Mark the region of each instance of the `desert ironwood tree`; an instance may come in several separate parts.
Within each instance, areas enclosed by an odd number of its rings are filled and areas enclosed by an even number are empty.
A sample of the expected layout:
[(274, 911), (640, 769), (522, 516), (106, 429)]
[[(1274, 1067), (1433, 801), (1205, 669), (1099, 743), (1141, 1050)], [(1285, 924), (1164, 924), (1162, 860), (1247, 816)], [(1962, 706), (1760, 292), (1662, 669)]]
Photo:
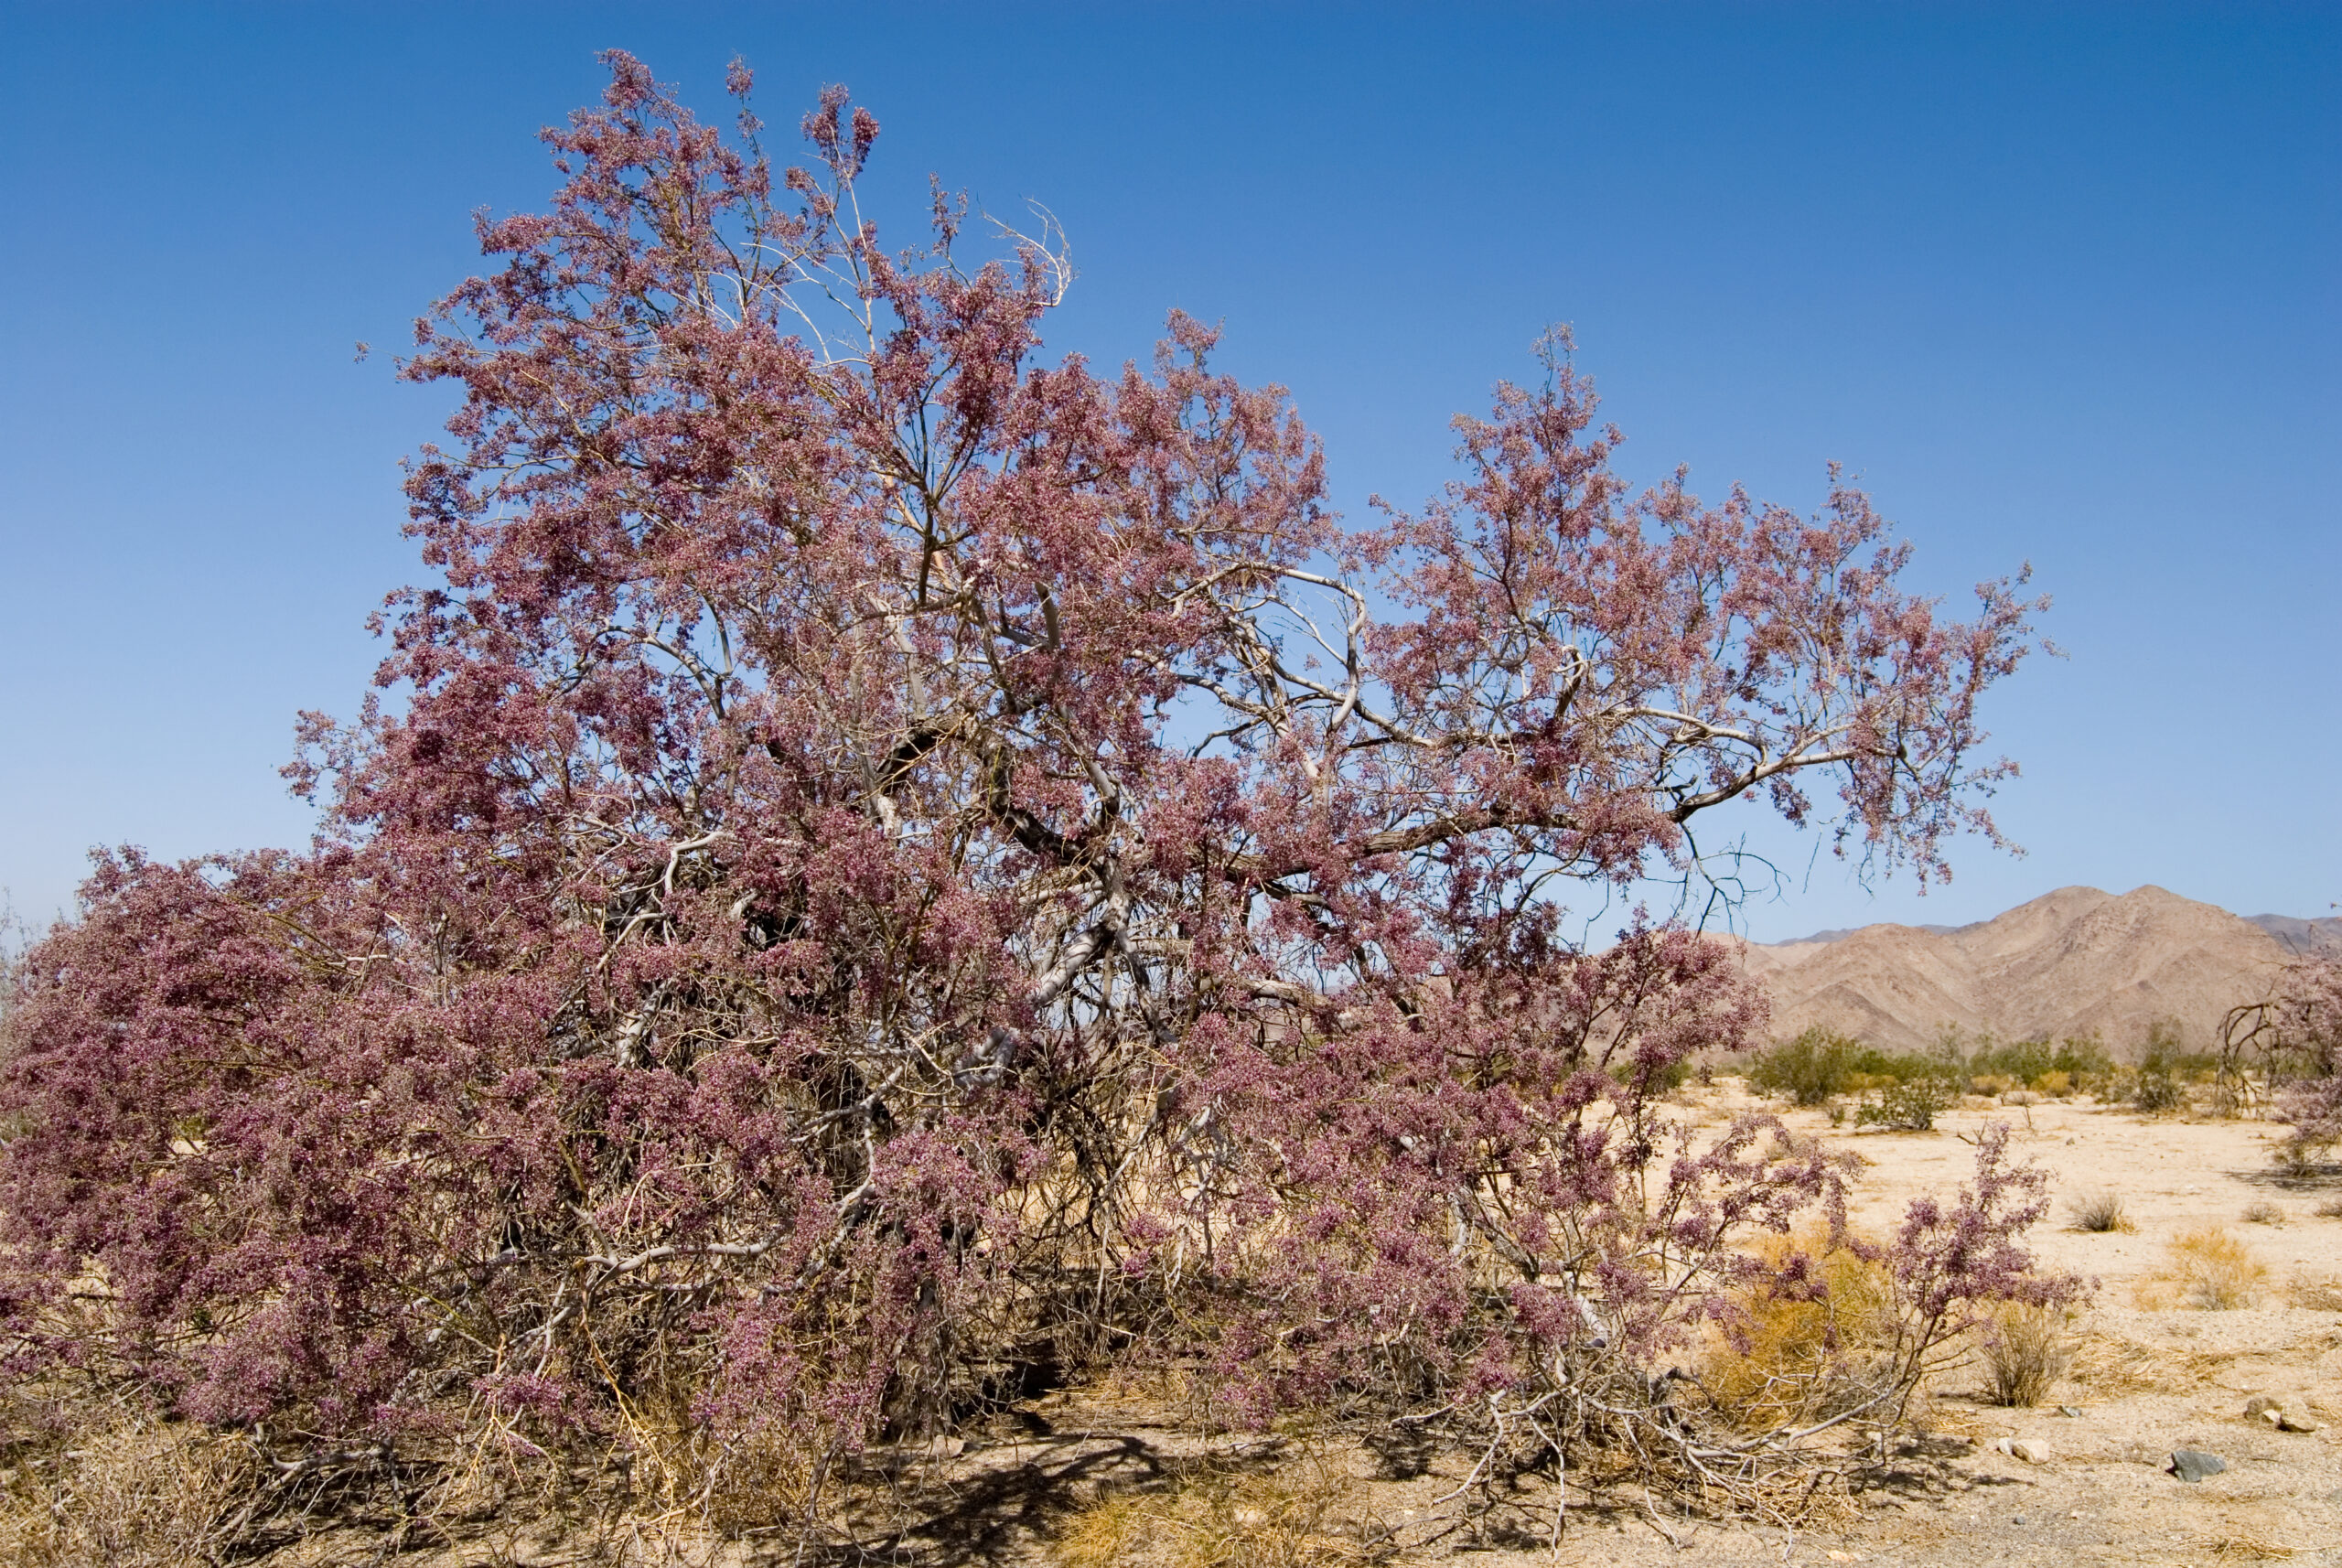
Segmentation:
[[(1351, 525), (1327, 510), (1320, 449), (1281, 392), (1213, 370), (1214, 331), (1177, 316), (1151, 367), (1044, 360), (1039, 333), (1070, 275), (1053, 230), (966, 261), (965, 205), (939, 196), (920, 246), (886, 250), (856, 198), (877, 124), (834, 90), (804, 122), (805, 166), (768, 162), (745, 97), (736, 135), (701, 124), (622, 54), (602, 105), (546, 134), (563, 183), (547, 212), (481, 221), (492, 265), (421, 322), (403, 375), (460, 392), (448, 446), (422, 452), (405, 486), (430, 584), (392, 597), (376, 697), (348, 725), (309, 717), (295, 778), (327, 824), (312, 848), (169, 865), (111, 852), (19, 980), (1, 1091), (5, 1322), (16, 1369), (105, 1364), (193, 1418), (311, 1436), (459, 1429), (529, 1452), (661, 1410), (721, 1444), (761, 1434), (822, 1454), (948, 1423), (1040, 1377), (1176, 1358), (1227, 1419), (1296, 1405), (1529, 1423), (1565, 1444), (1622, 1420), (1718, 1465), (1651, 1380), (1748, 1280), (1741, 1240), (1838, 1209), (1840, 1169), (1761, 1117), (1692, 1137), (1660, 1112), (1678, 1063), (1751, 1038), (1762, 1004), (1718, 944), (1640, 919), (1599, 949), (1567, 939), (1564, 897), (1697, 871), (1695, 818), (1747, 795), (1870, 857), (1939, 875), (1949, 836), (1990, 826), (1977, 699), (2025, 655), (2035, 605), (2001, 581), (1962, 622), (1897, 585), (1907, 550), (1835, 475), (1820, 515), (1625, 483), (1564, 338), (1458, 433), (1459, 477), (1429, 505)], [(1995, 1301), (2045, 1293), (2015, 1240), (2039, 1194), (1993, 1142), (1974, 1188), (1915, 1215), (1886, 1259), (1907, 1308), (1912, 1364)]]

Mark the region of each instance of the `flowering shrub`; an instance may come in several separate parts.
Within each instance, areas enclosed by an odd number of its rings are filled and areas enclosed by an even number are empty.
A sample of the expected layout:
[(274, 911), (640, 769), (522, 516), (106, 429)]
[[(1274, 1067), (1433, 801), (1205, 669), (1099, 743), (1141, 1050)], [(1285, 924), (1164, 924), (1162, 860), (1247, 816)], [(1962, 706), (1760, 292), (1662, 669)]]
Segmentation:
[[(27, 956), (0, 1074), (0, 1297), (15, 1370), (105, 1366), (201, 1420), (347, 1440), (450, 1432), (514, 1455), (681, 1423), (704, 1454), (843, 1455), (1102, 1361), (1198, 1357), (1234, 1414), (1306, 1403), (1544, 1421), (1564, 1447), (1654, 1412), (1651, 1373), (1752, 1279), (1742, 1241), (1838, 1213), (1842, 1171), (1761, 1116), (1695, 1138), (1659, 1101), (1691, 1055), (1745, 1046), (1762, 1005), (1719, 946), (1639, 922), (1600, 952), (1564, 940), (1555, 888), (1697, 872), (1696, 817), (1748, 794), (1930, 876), (1952, 832), (1990, 829), (1975, 703), (2025, 651), (2032, 605), (1994, 583), (1964, 624), (1896, 586), (1906, 555), (1862, 494), (1835, 481), (1821, 516), (1624, 486), (1564, 339), (1459, 434), (1462, 476), (1430, 507), (1353, 529), (1325, 510), (1320, 451), (1282, 396), (1212, 371), (1213, 332), (1177, 316), (1152, 369), (1039, 361), (1039, 328), (1070, 274), (1047, 233), (964, 262), (962, 205), (939, 198), (926, 249), (887, 252), (855, 203), (876, 123), (833, 91), (806, 121), (808, 166), (775, 166), (748, 113), (727, 141), (618, 55), (605, 105), (547, 134), (564, 181), (547, 213), (482, 221), (492, 273), (463, 284), (420, 328), (403, 375), (461, 389), (451, 442), (412, 465), (412, 532), (435, 580), (392, 598), (378, 693), (347, 725), (308, 716), (295, 781), (325, 809), (313, 848), (164, 865), (128, 850), (100, 856), (80, 915)], [(1965, 1207), (1925, 1210), (1883, 1258), (1898, 1291), (1900, 1378), (1988, 1298), (2030, 1299), (1996, 1144)]]
[(2232, 1008), (2223, 1024), (2217, 1077), (2223, 1099), (2232, 1103), (2257, 1101), (2266, 1093), (2272, 1113), (2294, 1130), (2277, 1153), (2282, 1163), (2308, 1168), (2342, 1143), (2342, 953), (2329, 948), (2304, 955), (2287, 965), (2265, 1000)]

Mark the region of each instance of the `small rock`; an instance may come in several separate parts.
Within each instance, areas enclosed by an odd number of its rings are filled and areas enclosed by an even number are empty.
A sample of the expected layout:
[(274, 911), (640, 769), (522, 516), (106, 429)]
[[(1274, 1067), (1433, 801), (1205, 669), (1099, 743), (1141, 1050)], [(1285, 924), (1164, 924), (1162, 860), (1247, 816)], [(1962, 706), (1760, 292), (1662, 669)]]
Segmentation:
[(2051, 1456), (2051, 1448), (2045, 1441), (2038, 1439), (2024, 1439), (2014, 1442), (2009, 1451), (2015, 1457), (2028, 1464), (2039, 1465), (2047, 1463)]
[(2084, 1413), (2082, 1408), (2075, 1405), (2066, 1404), (2057, 1407), (2059, 1414), (2067, 1418), (2079, 1419)]
[(1993, 1451), (2005, 1455), (2013, 1455), (2014, 1451), (2013, 1439), (2006, 1437), (2002, 1437), (1994, 1441), (1992, 1445)]
[(2171, 1452), (2164, 1467), (2183, 1482), (2197, 1483), (2208, 1477), (2220, 1473), (2227, 1467), (2224, 1460), (2215, 1455), (2189, 1448), (2183, 1448)]
[(2275, 1430), (2300, 1433), (2312, 1433), (2320, 1429), (2320, 1424), (2310, 1412), (2307, 1402), (2302, 1398), (2257, 1394), (2249, 1399), (2245, 1406), (2245, 1414), (2250, 1419), (2258, 1419)]

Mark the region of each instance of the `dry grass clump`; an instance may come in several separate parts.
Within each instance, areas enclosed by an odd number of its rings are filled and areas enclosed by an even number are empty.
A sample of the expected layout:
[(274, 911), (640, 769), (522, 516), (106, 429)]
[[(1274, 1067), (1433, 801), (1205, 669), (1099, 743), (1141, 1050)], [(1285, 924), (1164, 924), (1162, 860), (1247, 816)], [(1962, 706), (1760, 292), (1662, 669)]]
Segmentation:
[(2283, 1224), (2287, 1217), (2282, 1207), (2271, 1200), (2261, 1199), (2250, 1204), (2243, 1211), (2241, 1217), (2243, 1222), (2274, 1226)]
[(1820, 1301), (1759, 1287), (1738, 1299), (1744, 1337), (1725, 1337), (1713, 1347), (1701, 1369), (1700, 1383), (1727, 1418), (1745, 1431), (1759, 1432), (1806, 1419), (1817, 1419), (1859, 1402), (1876, 1391), (1864, 1375), (1875, 1349), (1891, 1337), (1889, 1280), (1883, 1267), (1843, 1248), (1828, 1250), (1826, 1237), (1810, 1233), (1797, 1237), (1769, 1239), (1759, 1253), (1769, 1273), (1782, 1274), (1799, 1256), (1812, 1261), (1826, 1289)]
[(821, 1480), (815, 1459), (824, 1445), (820, 1439), (769, 1425), (720, 1439), (690, 1415), (695, 1386), (679, 1378), (658, 1386), (647, 1399), (628, 1402), (622, 1410), (626, 1452), (629, 1455), (628, 1528), (728, 1538), (746, 1531), (769, 1530), (784, 1522), (811, 1524), (816, 1512)]
[(2323, 1202), (2314, 1211), (2319, 1218), (2342, 1219), (2342, 1197)]
[(2218, 1227), (2184, 1233), (2168, 1244), (2165, 1262), (2140, 1282), (2135, 1292), (2138, 1305), (2153, 1311), (2177, 1305), (2204, 1310), (2236, 1310), (2259, 1305), (2269, 1271), (2242, 1242)]
[(2295, 1272), (2287, 1287), (2287, 1295), (2294, 1305), (2315, 1310), (2342, 1312), (2342, 1274), (2314, 1275), (2305, 1271)]
[(2198, 1538), (2198, 1545), (2208, 1555), (2208, 1560), (2218, 1563), (2284, 1561), (2295, 1555), (2303, 1548), (2261, 1535), (2251, 1530), (2230, 1526), (2218, 1534)]
[(2078, 1231), (2097, 1233), (2131, 1232), (2137, 1229), (2125, 1213), (2124, 1203), (2121, 1194), (2106, 1191), (2077, 1197), (2069, 1205), (2070, 1229)]
[(2069, 1379), (2100, 1398), (2116, 1398), (2136, 1393), (2185, 1391), (2208, 1382), (2235, 1358), (2231, 1355), (2160, 1347), (2114, 1336), (2089, 1336), (2080, 1342), (2067, 1369)]
[(1990, 1380), (1989, 1395), (1995, 1405), (2029, 1408), (2041, 1404), (2070, 1360), (2063, 1314), (2053, 1308), (2018, 1305), (2008, 1307), (1999, 1315), (1982, 1347)]
[(181, 1424), (134, 1422), (79, 1440), (78, 1447), (44, 1457), (25, 1457), (0, 1493), (0, 1561), (16, 1568), (174, 1568), (224, 1560), (257, 1495), (259, 1461), (247, 1444)]
[(1177, 1475), (1166, 1491), (1109, 1494), (1075, 1513), (1056, 1534), (1051, 1555), (1065, 1568), (1364, 1568), (1379, 1556), (1344, 1530), (1338, 1512), (1348, 1487), (1316, 1455), (1305, 1455), (1270, 1471), (1239, 1474), (1208, 1463)]

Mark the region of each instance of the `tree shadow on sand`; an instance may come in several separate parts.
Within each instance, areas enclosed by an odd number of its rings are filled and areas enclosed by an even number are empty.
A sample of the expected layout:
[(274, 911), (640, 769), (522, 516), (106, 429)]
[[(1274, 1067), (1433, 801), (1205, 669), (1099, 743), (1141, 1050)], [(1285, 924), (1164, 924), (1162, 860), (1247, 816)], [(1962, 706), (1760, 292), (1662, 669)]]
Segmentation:
[(865, 1512), (854, 1541), (828, 1544), (788, 1560), (831, 1568), (881, 1563), (907, 1568), (965, 1568), (1032, 1562), (1036, 1546), (1054, 1536), (1070, 1516), (1105, 1494), (1140, 1498), (1169, 1494), (1199, 1462), (1225, 1476), (1239, 1476), (1276, 1467), (1287, 1446), (1281, 1438), (1202, 1455), (1168, 1453), (1133, 1434), (1067, 1434), (1021, 1439), (971, 1455), (950, 1475), (909, 1472), (897, 1478), (886, 1503)]

